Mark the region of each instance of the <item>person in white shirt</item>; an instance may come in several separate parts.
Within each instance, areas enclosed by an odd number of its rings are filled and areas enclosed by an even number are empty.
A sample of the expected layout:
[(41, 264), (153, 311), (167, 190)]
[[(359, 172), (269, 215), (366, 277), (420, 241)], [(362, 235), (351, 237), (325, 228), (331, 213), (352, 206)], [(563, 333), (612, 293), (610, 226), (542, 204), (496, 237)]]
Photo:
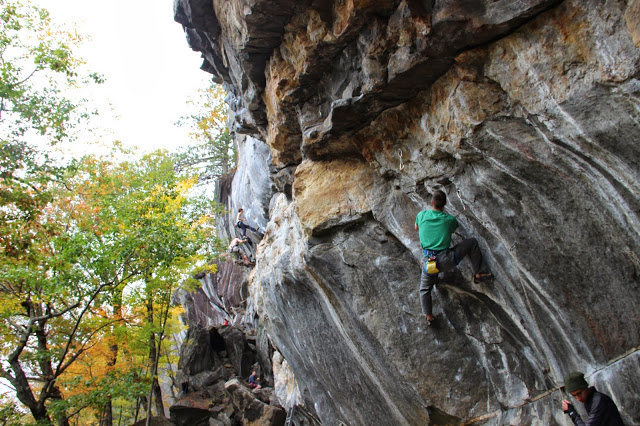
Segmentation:
[(237, 215), (236, 220), (236, 226), (241, 229), (241, 233), (243, 238), (247, 237), (246, 236), (246, 230), (248, 229), (254, 231), (252, 232), (257, 232), (257, 230), (246, 223), (246, 217), (244, 216), (244, 212), (243, 208), (240, 208)]

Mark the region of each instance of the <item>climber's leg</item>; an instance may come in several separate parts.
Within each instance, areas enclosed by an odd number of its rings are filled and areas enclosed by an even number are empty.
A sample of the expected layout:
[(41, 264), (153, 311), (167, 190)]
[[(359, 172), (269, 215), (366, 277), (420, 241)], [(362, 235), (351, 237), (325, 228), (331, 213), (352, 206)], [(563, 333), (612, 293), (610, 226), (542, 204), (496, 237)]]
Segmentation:
[(492, 277), (491, 273), (483, 262), (483, 258), (477, 240), (474, 238), (470, 238), (462, 241), (460, 243), (453, 247), (453, 249), (457, 255), (457, 260), (458, 264), (464, 257), (468, 256), (471, 264), (474, 275), (474, 279), (483, 279), (486, 277)]
[(427, 274), (424, 268), (425, 261), (427, 260), (423, 261), (423, 267), (421, 268), (420, 293), (420, 297), (422, 312), (425, 316), (428, 321), (433, 321), (434, 317), (432, 311), (432, 291), (433, 287), (438, 281), (438, 274)]

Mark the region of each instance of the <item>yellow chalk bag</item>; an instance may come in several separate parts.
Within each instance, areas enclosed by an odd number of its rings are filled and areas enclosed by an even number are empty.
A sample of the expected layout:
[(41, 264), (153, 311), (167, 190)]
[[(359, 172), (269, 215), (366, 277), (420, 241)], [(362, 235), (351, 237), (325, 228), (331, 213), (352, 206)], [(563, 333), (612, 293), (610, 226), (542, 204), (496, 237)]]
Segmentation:
[(437, 274), (439, 273), (439, 269), (437, 268), (436, 259), (434, 258), (429, 258), (427, 262), (427, 273), (430, 274)]

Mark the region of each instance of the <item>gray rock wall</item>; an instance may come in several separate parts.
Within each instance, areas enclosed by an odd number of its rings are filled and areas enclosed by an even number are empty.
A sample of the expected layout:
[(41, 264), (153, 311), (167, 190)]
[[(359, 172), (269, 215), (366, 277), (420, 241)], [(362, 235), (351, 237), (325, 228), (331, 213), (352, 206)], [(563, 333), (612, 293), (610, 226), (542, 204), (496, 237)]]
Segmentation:
[[(235, 221), (235, 215), (238, 209), (242, 207), (249, 224), (255, 228), (264, 229), (268, 220), (268, 209), (269, 201), (273, 193), (273, 184), (270, 177), (270, 164), (271, 160), (268, 147), (261, 141), (249, 136), (238, 136), (236, 139), (239, 150), (242, 154), (239, 159), (237, 170), (233, 177), (230, 210), (231, 223)], [(230, 235), (239, 234), (240, 230), (236, 228)]]
[[(300, 2), (221, 0), (176, 0), (177, 19), (186, 27), (192, 47), (203, 52), (206, 68), (232, 91), (236, 131), (250, 134), (241, 144), (241, 162), (233, 184), (233, 199), (257, 212), (254, 221), (267, 228), (248, 287), (250, 309), (294, 373), (301, 392), (312, 401), (324, 424), (419, 424), (464, 421), (491, 424), (570, 424), (560, 409), (562, 376), (572, 370), (586, 371), (589, 382), (614, 398), (628, 424), (640, 424), (638, 372), (640, 339), (640, 144), (640, 1), (425, 1), (309, 0)], [(434, 294), (436, 326), (425, 326), (418, 300), (420, 249), (413, 223), (434, 189), (443, 189), (449, 196), (448, 212), (457, 216), (462, 226), (453, 239), (476, 237), (497, 280), (490, 284), (472, 285), (466, 260), (457, 271), (443, 277)]]

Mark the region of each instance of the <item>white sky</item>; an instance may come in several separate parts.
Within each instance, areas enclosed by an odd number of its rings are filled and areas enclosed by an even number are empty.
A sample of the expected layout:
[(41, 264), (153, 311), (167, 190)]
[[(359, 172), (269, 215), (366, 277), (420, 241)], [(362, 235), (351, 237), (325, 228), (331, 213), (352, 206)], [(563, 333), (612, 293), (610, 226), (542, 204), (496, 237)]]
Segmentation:
[(66, 27), (76, 28), (80, 34), (87, 36), (78, 53), (87, 63), (88, 69), (101, 73), (106, 79), (105, 84), (83, 92), (82, 96), (88, 99), (90, 104), (101, 111), (97, 124), (101, 129), (80, 136), (78, 142), (93, 140), (102, 136), (105, 141), (120, 140), (127, 146), (137, 146), (147, 152), (160, 148), (173, 149), (188, 142), (188, 130), (173, 124), (190, 110), (186, 100), (195, 97), (198, 89), (207, 87), (212, 75), (200, 70), (201, 61), (200, 52), (194, 52), (189, 48), (181, 25), (173, 21), (173, 0), (35, 0), (34, 3), (49, 10), (53, 21)]

